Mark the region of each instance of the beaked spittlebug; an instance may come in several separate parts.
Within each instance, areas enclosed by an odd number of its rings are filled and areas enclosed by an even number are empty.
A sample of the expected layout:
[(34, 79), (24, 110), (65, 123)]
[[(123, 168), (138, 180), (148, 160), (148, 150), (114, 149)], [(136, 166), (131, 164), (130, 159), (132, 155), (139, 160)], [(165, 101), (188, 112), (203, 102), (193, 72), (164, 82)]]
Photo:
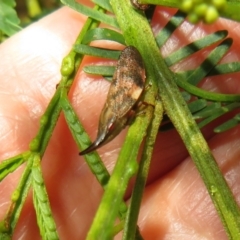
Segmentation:
[(134, 108), (136, 108), (140, 98), (145, 86), (145, 71), (143, 61), (141, 56), (139, 52), (136, 48), (132, 46), (128, 46), (122, 51), (118, 61), (117, 65), (109, 90), (106, 101), (102, 110), (99, 121), (97, 138), (88, 148), (79, 153), (83, 155), (91, 152), (104, 145), (110, 141), (118, 135), (131, 121), (135, 114)]

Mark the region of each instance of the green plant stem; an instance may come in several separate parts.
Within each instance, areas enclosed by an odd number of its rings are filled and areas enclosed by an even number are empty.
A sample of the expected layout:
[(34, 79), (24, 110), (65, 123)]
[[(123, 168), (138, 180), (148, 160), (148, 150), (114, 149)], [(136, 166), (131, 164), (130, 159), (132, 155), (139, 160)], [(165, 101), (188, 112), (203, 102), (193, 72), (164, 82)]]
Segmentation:
[(135, 185), (133, 190), (130, 204), (125, 222), (125, 226), (123, 236), (123, 240), (134, 240), (136, 237), (137, 223), (139, 211), (145, 185), (147, 180), (153, 149), (155, 142), (159, 129), (163, 114), (163, 107), (161, 101), (157, 100), (154, 111), (153, 119), (149, 127), (143, 151), (143, 154), (139, 166), (139, 168), (135, 182)]
[(43, 240), (58, 240), (59, 238), (54, 220), (51, 211), (50, 203), (49, 203), (47, 191), (45, 186), (44, 181), (42, 174), (41, 167), (41, 160), (39, 154), (32, 154), (33, 156), (33, 166), (31, 171), (32, 175), (33, 198), (33, 201), (36, 212), (37, 218), (38, 228), (39, 226), (41, 236)]
[(134, 123), (130, 127), (125, 141), (110, 179), (103, 196), (97, 212), (94, 219), (93, 223), (87, 236), (87, 240), (98, 239), (102, 239), (107, 240), (113, 238), (113, 226), (117, 216), (120, 204), (124, 196), (129, 180), (136, 172), (138, 167), (137, 161), (137, 156), (139, 151), (140, 145), (146, 133), (146, 131), (151, 119), (153, 110), (152, 111), (152, 106), (148, 105), (145, 113), (135, 119)]
[(10, 158), (2, 161), (0, 164), (0, 182), (10, 173), (14, 171), (22, 164), (26, 161), (27, 161), (29, 154), (30, 154), (28, 150), (27, 152), (25, 152)]
[(20, 181), (17, 187), (14, 191), (12, 195), (12, 201), (8, 211), (4, 220), (6, 228), (6, 231), (10, 233), (11, 236), (17, 224), (21, 211), (26, 199), (29, 190), (31, 185), (31, 170), (34, 158), (33, 155), (29, 155), (26, 166), (23, 173), (22, 173)]
[[(65, 57), (62, 63), (61, 71), (62, 75), (62, 78), (58, 86), (56, 91), (40, 121), (40, 128), (38, 133), (36, 137), (31, 141), (30, 146), (30, 150), (34, 152), (39, 152), (40, 156), (42, 157), (45, 151), (54, 129), (60, 114), (62, 108), (60, 101), (61, 95), (65, 93), (65, 89), (63, 92), (64, 87), (68, 92), (73, 82), (75, 76), (81, 63), (83, 56), (76, 53), (74, 49), (71, 49), (70, 53)], [(88, 18), (85, 24), (76, 40), (75, 44), (80, 44), (85, 35), (88, 30), (97, 27), (99, 23), (91, 18)], [(101, 10), (97, 5), (94, 10)]]
[(117, 18), (120, 27), (126, 40), (127, 44), (136, 46), (141, 53), (146, 65), (147, 74), (151, 73), (155, 76), (153, 84), (157, 84), (159, 89), (161, 99), (163, 102), (164, 108), (184, 142), (207, 188), (209, 193), (230, 238), (231, 239), (240, 239), (240, 211), (228, 186), (215, 160), (212, 155), (210, 150), (197, 125), (187, 107), (186, 103), (182, 97), (174, 80), (176, 76), (169, 70), (160, 54), (151, 29), (146, 19), (140, 11), (137, 11), (132, 8), (128, 0), (111, 0), (112, 7)]

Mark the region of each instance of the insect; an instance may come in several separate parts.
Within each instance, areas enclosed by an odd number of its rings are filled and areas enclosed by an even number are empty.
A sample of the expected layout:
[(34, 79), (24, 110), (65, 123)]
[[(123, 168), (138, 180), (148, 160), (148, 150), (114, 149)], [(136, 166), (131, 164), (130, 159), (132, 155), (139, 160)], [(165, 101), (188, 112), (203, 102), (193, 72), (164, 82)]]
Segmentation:
[(139, 52), (136, 48), (132, 46), (128, 46), (121, 52), (113, 78), (112, 82), (110, 86), (106, 101), (101, 112), (98, 127), (98, 132), (96, 140), (87, 148), (79, 153), (82, 155), (89, 153), (104, 145), (110, 141), (114, 138), (130, 123), (133, 118), (135, 114), (134, 108), (137, 106), (145, 85), (145, 71), (143, 61), (141, 56)]

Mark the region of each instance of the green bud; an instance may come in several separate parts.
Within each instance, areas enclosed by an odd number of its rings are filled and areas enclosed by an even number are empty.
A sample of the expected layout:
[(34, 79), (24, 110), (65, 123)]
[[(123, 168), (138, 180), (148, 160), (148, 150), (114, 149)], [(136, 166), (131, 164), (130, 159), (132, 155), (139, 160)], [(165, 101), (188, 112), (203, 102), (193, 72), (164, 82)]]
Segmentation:
[(192, 0), (183, 0), (181, 6), (180, 5), (181, 10), (185, 12), (189, 12), (192, 8), (193, 7)]
[(227, 3), (226, 0), (212, 0), (212, 4), (215, 5), (213, 6), (219, 10), (221, 10), (225, 7)]
[(208, 5), (205, 3), (201, 3), (203, 4), (200, 4), (195, 7), (194, 8), (194, 13), (198, 15), (200, 17), (206, 16), (205, 15), (208, 8)]
[(204, 19), (205, 22), (210, 24), (211, 23), (212, 23), (218, 19), (219, 15), (218, 11), (217, 10), (214, 6), (209, 6), (206, 12)]
[(194, 13), (190, 13), (188, 16), (188, 18), (189, 22), (194, 23), (200, 22), (198, 21), (200, 20), (198, 15)]

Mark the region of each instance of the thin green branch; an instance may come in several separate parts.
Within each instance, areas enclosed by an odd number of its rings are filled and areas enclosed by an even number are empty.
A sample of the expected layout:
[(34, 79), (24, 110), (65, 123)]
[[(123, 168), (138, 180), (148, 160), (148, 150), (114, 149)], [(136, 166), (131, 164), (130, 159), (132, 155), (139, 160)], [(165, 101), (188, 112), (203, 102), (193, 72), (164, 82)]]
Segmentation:
[(48, 196), (44, 182), (43, 176), (42, 175), (40, 162), (41, 162), (40, 156), (37, 154), (33, 154), (33, 159), (32, 176), (33, 198), (34, 206), (37, 214), (37, 218), (38, 226), (40, 230), (40, 233), (43, 239), (44, 240), (57, 240), (59, 239), (56, 227), (56, 225), (53, 218)]
[[(29, 147), (31, 151), (35, 152), (39, 152), (41, 157), (42, 157), (45, 151), (60, 114), (61, 110), (60, 98), (64, 87), (68, 92), (73, 82), (75, 75), (77, 72), (83, 57), (84, 56), (77, 53), (72, 48), (70, 52), (63, 60), (61, 70), (62, 78), (58, 86), (56, 91), (40, 121), (40, 127), (39, 131), (36, 136), (31, 142)], [(82, 41), (86, 33), (90, 29), (92, 29), (97, 27), (99, 23), (89, 17), (76, 40), (75, 44), (80, 44)], [(97, 5), (94, 10), (102, 11)]]
[(11, 204), (4, 220), (5, 231), (9, 233), (12, 235), (14, 230), (16, 226), (22, 209), (24, 204), (31, 185), (31, 179), (32, 181), (31, 174), (31, 170), (33, 162), (33, 155), (29, 155), (29, 157), (27, 160), (27, 164), (22, 175), (19, 183), (17, 187), (14, 191), (11, 198), (12, 202)]
[[(80, 123), (76, 114), (67, 97), (66, 93), (62, 96), (61, 103), (63, 110), (65, 118), (70, 129), (73, 137), (78, 146), (79, 149), (82, 150), (89, 146), (91, 143), (91, 141), (89, 137)], [(103, 188), (106, 188), (110, 175), (107, 170), (105, 166), (99, 156), (97, 152), (96, 153), (95, 151), (90, 154), (86, 154), (84, 157), (91, 170)]]
[(125, 226), (123, 236), (123, 240), (128, 240), (135, 239), (135, 236), (137, 228), (137, 223), (140, 206), (145, 186), (147, 179), (154, 146), (163, 114), (163, 107), (161, 101), (157, 100), (154, 111), (153, 118), (148, 130), (143, 151), (142, 157), (140, 161), (139, 168), (135, 182), (134, 188), (132, 192), (131, 200), (127, 215), (125, 222)]
[(28, 159), (29, 153), (30, 152), (26, 152), (18, 155), (5, 160), (0, 163), (0, 182), (10, 173), (14, 171), (22, 164)]
[(218, 132), (217, 133), (225, 131), (233, 127), (234, 127), (240, 123), (240, 114), (236, 114), (234, 117), (234, 118), (231, 119), (215, 128), (214, 131), (214, 132)]
[(147, 128), (150, 122), (152, 115), (152, 107), (148, 106), (146, 110), (145, 114), (139, 115), (129, 129), (126, 139), (122, 148), (113, 172), (103, 196), (97, 212), (94, 219), (93, 223), (87, 236), (87, 240), (98, 239), (103, 239), (105, 240), (113, 238), (113, 228), (115, 220), (117, 216), (119, 207), (122, 200), (125, 192), (128, 185), (129, 180), (136, 172), (138, 168), (137, 160), (137, 156), (139, 151), (140, 145), (146, 133)]

